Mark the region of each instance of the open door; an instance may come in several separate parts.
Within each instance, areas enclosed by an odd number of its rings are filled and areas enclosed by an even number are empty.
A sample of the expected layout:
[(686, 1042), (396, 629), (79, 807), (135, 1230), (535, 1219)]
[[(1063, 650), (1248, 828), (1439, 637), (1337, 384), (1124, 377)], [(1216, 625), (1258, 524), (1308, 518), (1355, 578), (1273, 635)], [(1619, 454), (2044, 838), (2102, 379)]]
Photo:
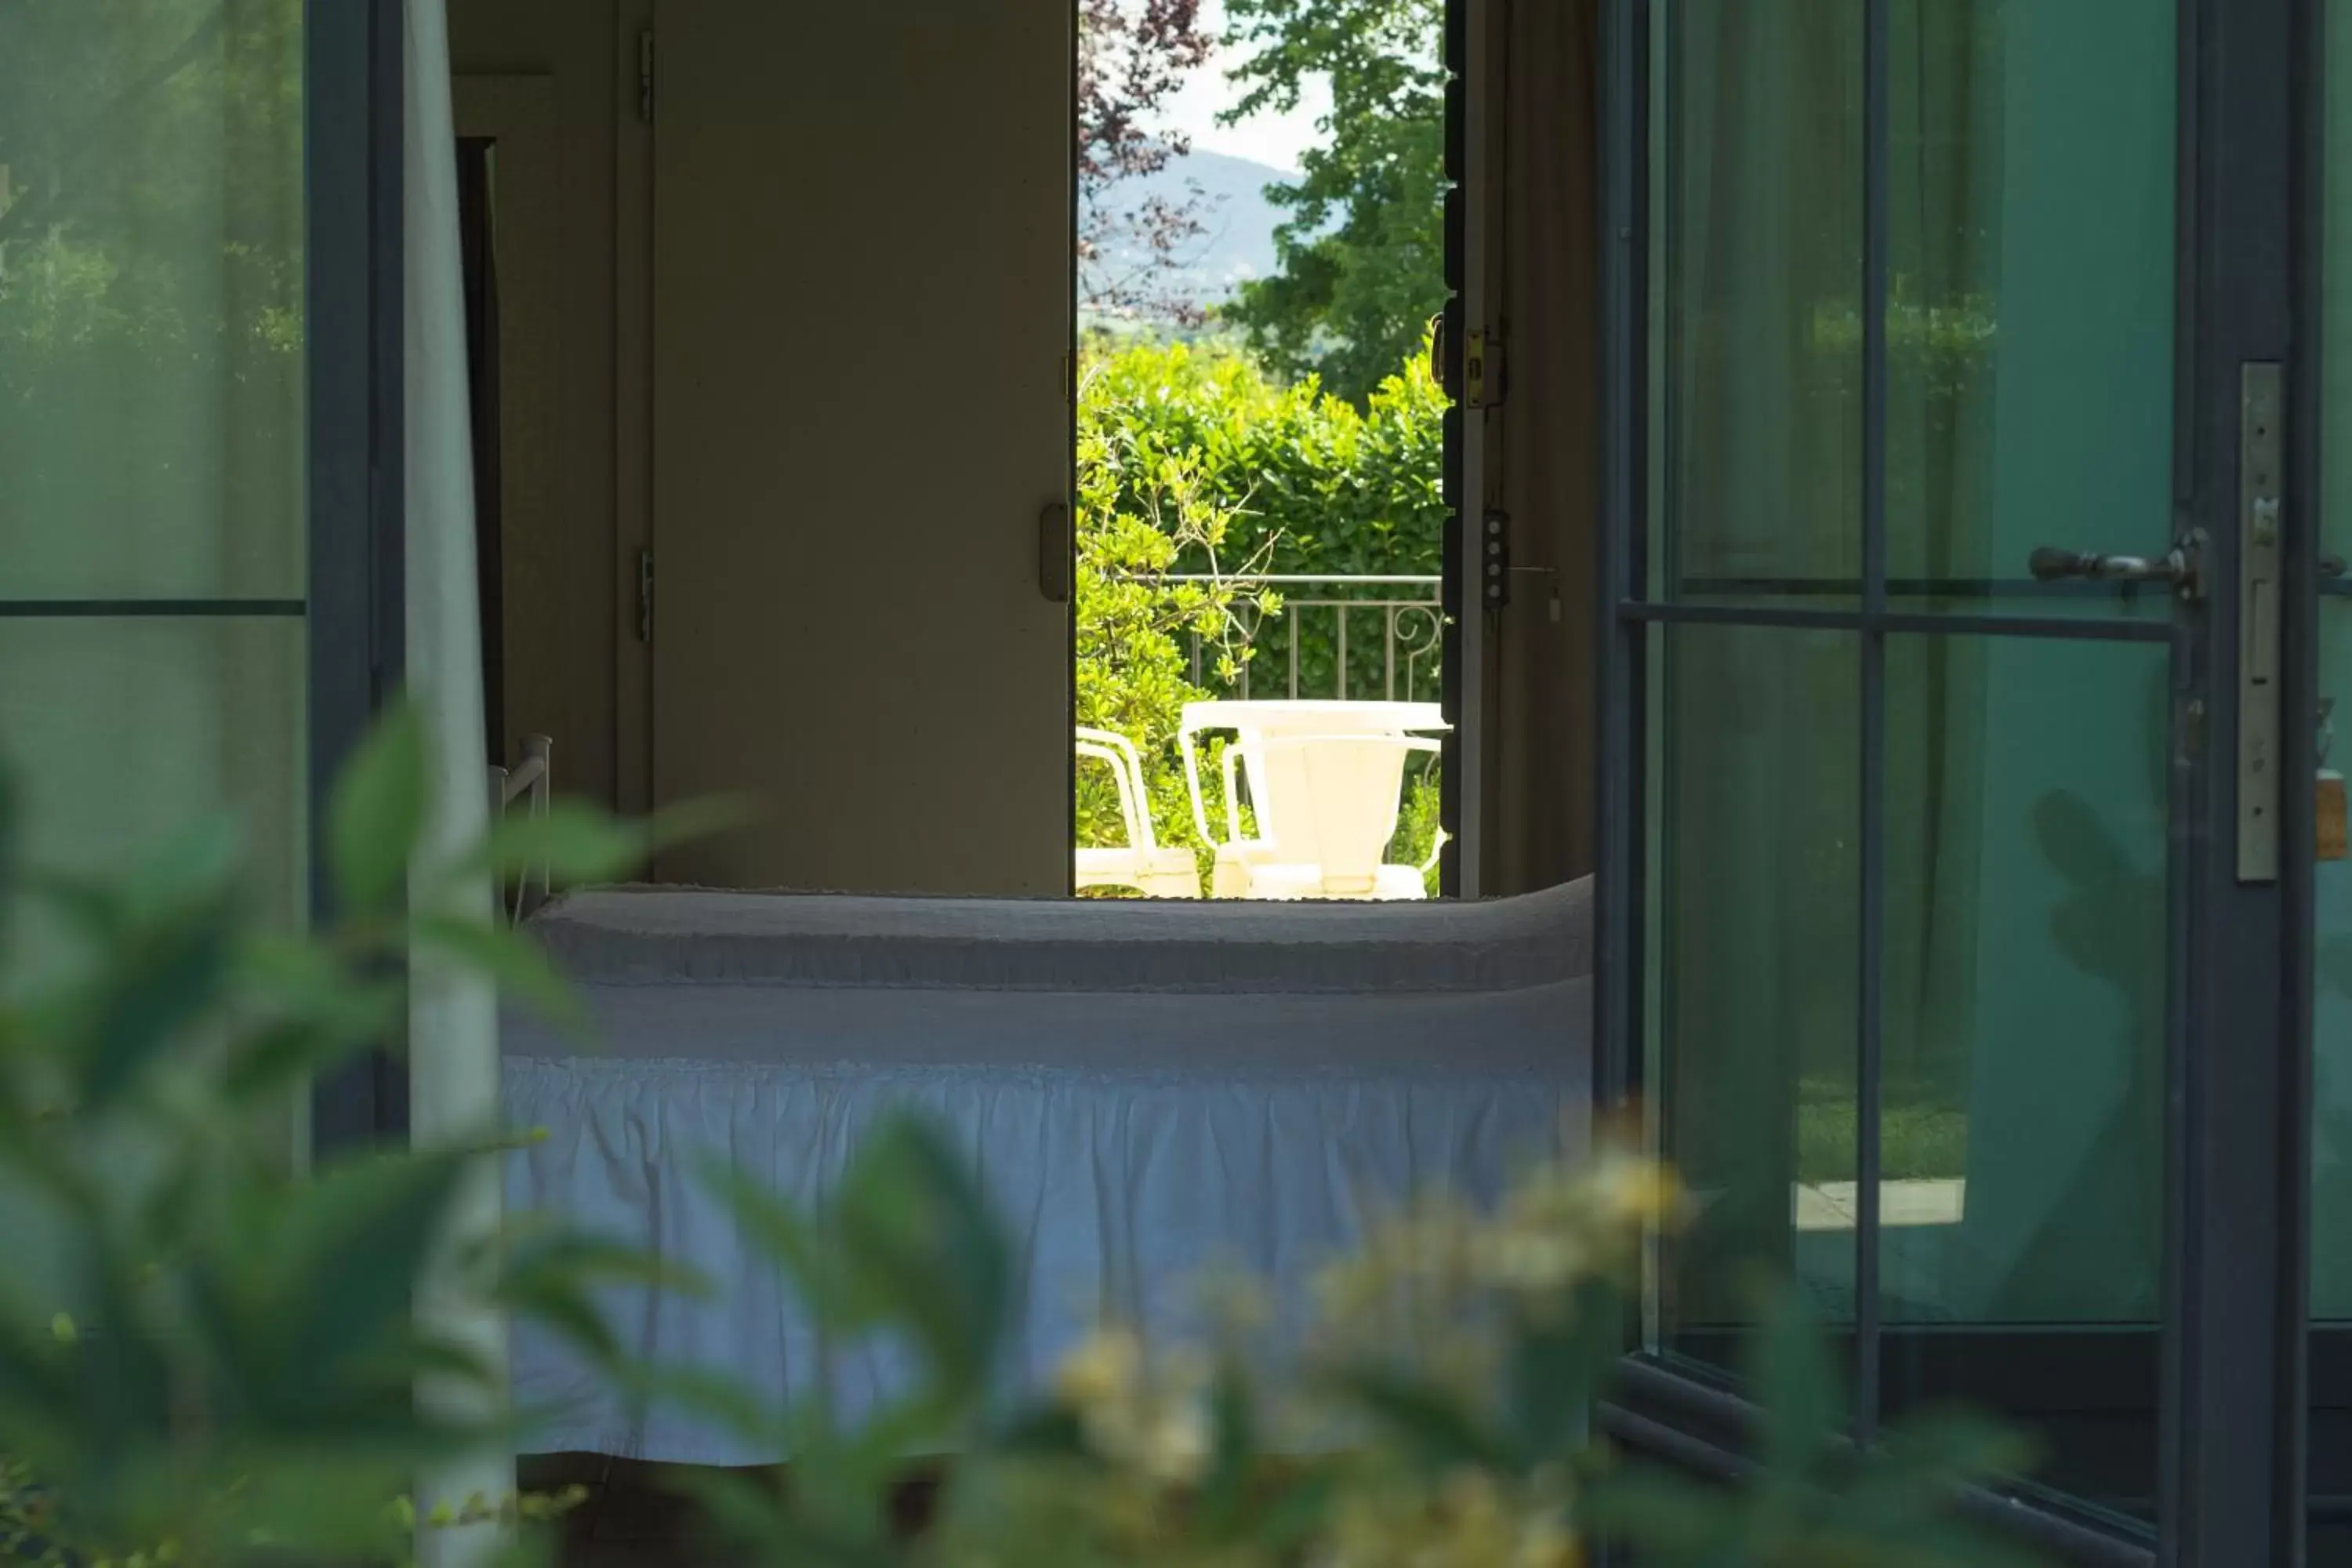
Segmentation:
[(1918, 1408), (1957, 1400), (2018, 1422), (2044, 1449), (2007, 1517), (2082, 1561), (2104, 1540), (2158, 1546), (2167, 1563), (2284, 1563), (2302, 1438), (2293, 1406), (2300, 1300), (2298, 1029), (2286, 1004), (2292, 894), (2309, 876), (2313, 709), (2282, 611), (2309, 544), (2287, 493), (2294, 331), (2288, 258), (2293, 5), (2284, 0), (1655, 5), (1612, 5), (1612, 357), (1601, 1019), (1609, 1097), (1643, 1103), (1654, 1150), (1680, 1167), (1700, 1212), (1654, 1253), (1633, 1379), (1643, 1408), (1723, 1409), (1754, 1336), (1759, 1279), (1793, 1280), (1838, 1340), (1860, 1440)]
[(769, 0), (659, 0), (647, 51), (647, 110), (654, 118), (654, 541), (639, 629), (654, 645), (653, 778), (659, 803), (748, 792), (762, 813), (755, 827), (666, 858), (665, 879), (720, 886), (1004, 895), (1064, 893), (1071, 877), (1067, 487), (1073, 252), (1070, 159), (1073, 6), (1066, 0), (918, 0), (888, 6), (782, 7)]

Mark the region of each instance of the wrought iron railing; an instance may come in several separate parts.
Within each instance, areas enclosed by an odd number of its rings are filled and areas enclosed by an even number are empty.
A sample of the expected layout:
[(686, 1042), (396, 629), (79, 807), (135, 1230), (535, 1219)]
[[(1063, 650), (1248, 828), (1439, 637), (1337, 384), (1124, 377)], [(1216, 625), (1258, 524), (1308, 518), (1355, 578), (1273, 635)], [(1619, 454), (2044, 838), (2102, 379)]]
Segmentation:
[(1439, 700), (1443, 685), (1443, 578), (1435, 575), (1369, 574), (1354, 575), (1269, 574), (1222, 577), (1175, 575), (1161, 580), (1175, 583), (1219, 583), (1250, 592), (1267, 589), (1278, 599), (1279, 611), (1261, 615), (1253, 603), (1236, 608), (1243, 639), (1254, 651), (1231, 682), (1220, 678), (1217, 650), (1197, 632), (1190, 638), (1192, 674), (1194, 684), (1237, 696)]

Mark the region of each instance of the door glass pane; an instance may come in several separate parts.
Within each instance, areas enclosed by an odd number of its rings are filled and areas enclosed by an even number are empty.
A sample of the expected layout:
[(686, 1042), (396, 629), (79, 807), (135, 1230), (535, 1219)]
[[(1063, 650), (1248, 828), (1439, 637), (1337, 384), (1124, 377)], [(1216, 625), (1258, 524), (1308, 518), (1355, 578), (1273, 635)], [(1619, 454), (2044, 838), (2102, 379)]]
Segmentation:
[(1651, 775), (1652, 886), (1659, 891), (1659, 925), (1650, 942), (1651, 1082), (1663, 1151), (1698, 1197), (1699, 1218), (1669, 1250), (1658, 1293), (1658, 1348), (1720, 1365), (1737, 1364), (1738, 1325), (1753, 1320), (1760, 1290), (1801, 1269), (1822, 1316), (1852, 1321), (1855, 1124), (1859, 638), (1855, 634), (1692, 625), (1653, 632), (1654, 727), (1663, 742)]
[[(306, 509), (303, 0), (18, 0), (0, 5), (0, 754), (21, 790), (27, 855), (88, 871), (116, 866), (202, 815), (234, 810), (246, 826), (259, 909), (281, 922), (301, 918), (305, 873)], [(53, 932), (13, 922), (0, 973), (20, 984), (54, 959)], [(271, 1134), (292, 1140), (293, 1118)]]
[(2131, 0), (1897, 0), (1890, 5), (1887, 492), (1889, 601), (1895, 609), (2124, 615), (2161, 621), (2170, 614), (2166, 589), (2078, 580), (2036, 584), (2026, 563), (2041, 545), (2103, 554), (2158, 555), (2170, 544), (2176, 289), (2175, 7)]
[(1847, 605), (1857, 597), (1860, 558), (1863, 8), (1858, 0), (1692, 0), (1656, 8), (1654, 260), (1656, 419), (1653, 598)]
[(2047, 1481), (2126, 1510), (2145, 1507), (2154, 1476), (2155, 1339), (2163, 1247), (2169, 648), (2164, 645), (1955, 637), (1895, 637), (1888, 639), (1882, 1234), (1886, 1394), (1895, 1409), (1958, 1397), (2025, 1419), (2043, 1440)]
[[(21, 784), (28, 857), (48, 869), (101, 870), (135, 847), (148, 845), (215, 814), (233, 813), (242, 821), (251, 863), (251, 895), (263, 917), (289, 926), (300, 920), (306, 899), (307, 750), (304, 704), (306, 641), (299, 617), (0, 618), (0, 764)], [(47, 933), (38, 924), (12, 932), (11, 971), (39, 970)]]
[[(1879, 1246), (1884, 1386), (1890, 1413), (1946, 1399), (2003, 1410), (2035, 1428), (2051, 1460), (2039, 1479), (2116, 1512), (2145, 1513), (2154, 1489), (2168, 987), (2169, 642), (1986, 636), (1887, 636), (1884, 778)], [(2168, 589), (2031, 578), (2034, 549), (2160, 557), (2172, 541), (2177, 143), (2176, 9), (2127, 0), (1888, 0), (1885, 498), (1890, 610), (2169, 624)], [(1731, 1353), (1759, 1273), (1794, 1275), (1833, 1325), (1853, 1323), (1855, 1250), (1863, 620), (1851, 631), (1684, 626), (1653, 635), (1649, 1073), (1659, 1139), (1704, 1200), (1695, 1231), (1661, 1259), (1654, 1344), (1713, 1362)], [(1711, 3), (1654, 8), (1653, 596), (1861, 611), (1864, 5)]]
[[(301, 812), (289, 809), (290, 716), (299, 712), (305, 516), (302, 0), (123, 0), (120, 3), (0, 5), (0, 748), (25, 778), (27, 843), (83, 864), (101, 862), (206, 808), (243, 806), (277, 885), (300, 842)], [(207, 617), (263, 612), (289, 622), (275, 629), (142, 621), (138, 605), (90, 603), (159, 599)], [(279, 886), (268, 907), (289, 916), (296, 907)]]

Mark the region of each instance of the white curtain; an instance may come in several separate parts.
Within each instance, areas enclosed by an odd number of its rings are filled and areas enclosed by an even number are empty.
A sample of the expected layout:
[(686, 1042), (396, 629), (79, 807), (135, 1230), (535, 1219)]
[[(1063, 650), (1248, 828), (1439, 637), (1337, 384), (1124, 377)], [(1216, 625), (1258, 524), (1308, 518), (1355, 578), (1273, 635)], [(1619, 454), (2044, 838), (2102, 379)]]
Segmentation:
[[(487, 793), (465, 323), (451, 88), (444, 0), (406, 0), (405, 233), (406, 626), (409, 686), (434, 742), (437, 813), (428, 830), (427, 858), (438, 858), (478, 837), (487, 824)], [(420, 1149), (485, 1139), (499, 1130), (499, 1084), (495, 993), (488, 984), (419, 960), (414, 971), (410, 1035), (412, 1140)], [(506, 1325), (446, 1270), (424, 1283), (418, 1309), (432, 1327), (457, 1336), (502, 1373), (507, 1355)], [(479, 1454), (419, 1479), (419, 1519), (441, 1502), (457, 1510), (477, 1495), (495, 1503), (513, 1491), (512, 1455)], [(495, 1237), (501, 1221), (499, 1172), (487, 1158), (467, 1184), (448, 1240), (452, 1250)], [(418, 1562), (425, 1566), (481, 1561), (499, 1543), (495, 1529), (431, 1530), (419, 1526)], [(467, 889), (460, 915), (491, 919), (491, 889)], [(441, 1402), (480, 1396), (428, 1385), (420, 1396)]]

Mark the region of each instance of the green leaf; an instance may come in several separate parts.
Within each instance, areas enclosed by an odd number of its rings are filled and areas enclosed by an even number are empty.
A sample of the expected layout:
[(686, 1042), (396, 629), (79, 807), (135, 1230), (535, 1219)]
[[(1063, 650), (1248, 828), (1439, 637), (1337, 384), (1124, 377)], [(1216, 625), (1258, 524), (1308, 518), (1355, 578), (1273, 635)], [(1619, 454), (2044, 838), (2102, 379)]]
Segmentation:
[(252, 1194), (230, 1222), (244, 1232), (242, 1251), (219, 1251), (191, 1271), (192, 1290), (239, 1346), (247, 1377), (261, 1383), (242, 1392), (256, 1408), (316, 1415), (352, 1392), (359, 1365), (407, 1331), (416, 1285), (436, 1248), (458, 1184), (478, 1155), (453, 1152), (361, 1157), (328, 1164), (301, 1184)]
[(1594, 1280), (1579, 1287), (1570, 1312), (1561, 1319), (1520, 1322), (1513, 1325), (1505, 1372), (1504, 1404), (1512, 1443), (1523, 1465), (1530, 1467), (1570, 1454), (1584, 1441), (1590, 1414), (1591, 1394), (1600, 1377), (1615, 1361), (1620, 1318), (1617, 1293), (1605, 1280)]
[(581, 803), (558, 801), (542, 815), (511, 815), (495, 823), (479, 847), (461, 860), (453, 874), (461, 879), (488, 875), (502, 879), (544, 871), (553, 881), (563, 883), (611, 881), (642, 868), (651, 849), (647, 832)]
[(495, 984), (506, 994), (560, 1026), (575, 1029), (586, 1027), (590, 1018), (579, 997), (529, 937), (485, 920), (449, 916), (426, 916), (414, 921), (413, 931), (420, 950), (441, 954)]
[(404, 699), (390, 707), (342, 774), (331, 803), (328, 849), (336, 891), (349, 912), (363, 915), (382, 914), (395, 907), (424, 827), (428, 796), (427, 743), (422, 720), (414, 706)]
[(1335, 1387), (1368, 1416), (1418, 1465), (1432, 1473), (1441, 1474), (1465, 1468), (1507, 1472), (1511, 1465), (1507, 1450), (1483, 1429), (1477, 1418), (1455, 1394), (1407, 1373), (1379, 1367), (1361, 1367), (1342, 1372), (1335, 1378)]
[(803, 1217), (730, 1169), (713, 1167), (707, 1178), (730, 1203), (746, 1231), (783, 1266), (820, 1323), (832, 1331), (856, 1333), (890, 1328), (908, 1334), (944, 1399), (976, 1406), (1000, 1351), (1013, 1289), (1008, 1251), (1001, 1228), (959, 1157), (920, 1120), (902, 1118), (878, 1123), (861, 1142), (834, 1203), (817, 1216)]
[(392, 1037), (400, 1017), (402, 992), (389, 983), (353, 988), (342, 1016), (332, 1020), (304, 1019), (273, 1023), (236, 1044), (221, 1079), (223, 1093), (233, 1101), (250, 1105), (294, 1090), (378, 1041)]
[(908, 1116), (877, 1126), (845, 1173), (835, 1218), (837, 1237), (849, 1258), (853, 1275), (869, 1294), (870, 1321), (905, 1328), (924, 1350), (943, 1393), (977, 1401), (995, 1363), (1011, 1313), (1013, 1284), (1008, 1245), (964, 1159), (926, 1121)]
[(1792, 1286), (1776, 1290), (1762, 1316), (1752, 1349), (1749, 1373), (1761, 1412), (1760, 1454), (1764, 1466), (1762, 1489), (1781, 1506), (1795, 1507), (1797, 1495), (1815, 1483), (1835, 1435), (1844, 1423), (1839, 1385), (1820, 1335), (1800, 1291)]
[(1090, 1454), (1080, 1416), (1066, 1406), (1056, 1403), (1028, 1405), (1008, 1415), (996, 1426), (988, 1447), (992, 1451), (1006, 1458), (1081, 1460)]
[(1602, 1476), (1587, 1486), (1580, 1500), (1580, 1519), (1586, 1529), (1601, 1538), (1622, 1542), (1643, 1552), (1644, 1562), (1677, 1567), (1720, 1563), (1724, 1568), (1742, 1568), (1753, 1559), (1728, 1554), (1739, 1550), (1743, 1531), (1745, 1498), (1739, 1493), (1645, 1465)]
[(784, 1415), (746, 1384), (739, 1373), (721, 1369), (632, 1364), (616, 1368), (613, 1373), (619, 1387), (632, 1399), (658, 1404), (677, 1413), (710, 1420), (744, 1443), (754, 1446), (774, 1445), (787, 1428)]
[(1259, 1459), (1252, 1388), (1244, 1371), (1229, 1363), (1221, 1366), (1211, 1390), (1212, 1438), (1210, 1462), (1198, 1500), (1202, 1528), (1211, 1540), (1229, 1539), (1241, 1533), (1258, 1478)]
[(236, 922), (223, 896), (172, 920), (131, 930), (117, 945), (96, 980), (76, 1083), (82, 1108), (92, 1112), (106, 1108), (172, 1047), (183, 1045), (222, 999), (228, 977)]
[(614, 1286), (630, 1286), (694, 1297), (708, 1297), (709, 1283), (689, 1270), (639, 1249), (584, 1235), (560, 1232), (546, 1237), (526, 1237), (510, 1249), (491, 1297), (520, 1317), (536, 1320), (564, 1337), (603, 1368), (615, 1368), (625, 1353), (593, 1298), (596, 1290)]
[(679, 1494), (697, 1502), (722, 1531), (745, 1545), (765, 1545), (775, 1542), (782, 1521), (782, 1497), (777, 1489), (761, 1479), (740, 1472), (707, 1468), (677, 1471), (673, 1478)]

